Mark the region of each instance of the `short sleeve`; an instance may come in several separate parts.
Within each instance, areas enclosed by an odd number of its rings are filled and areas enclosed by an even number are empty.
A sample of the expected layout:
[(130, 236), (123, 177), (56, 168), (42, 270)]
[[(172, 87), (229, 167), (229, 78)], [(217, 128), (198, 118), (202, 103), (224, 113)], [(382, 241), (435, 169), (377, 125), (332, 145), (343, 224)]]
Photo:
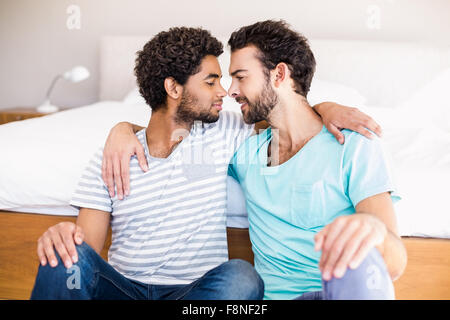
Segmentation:
[(369, 197), (385, 192), (389, 192), (394, 203), (401, 199), (396, 190), (388, 157), (378, 137), (374, 137), (373, 139), (369, 139), (359, 134), (353, 132), (347, 137), (344, 146), (343, 168), (346, 191), (354, 207), (361, 201)]
[(228, 167), (228, 176), (232, 177), (233, 178), (238, 182), (240, 182), (237, 174), (236, 159), (236, 152), (231, 159), (229, 164)]
[(244, 141), (254, 133), (254, 124), (247, 124), (244, 122), (242, 114), (236, 112), (230, 111), (223, 111), (220, 113), (219, 124), (219, 129), (223, 132), (228, 143), (231, 147), (232, 152), (234, 153)]
[(112, 212), (112, 201), (107, 188), (103, 181), (101, 168), (102, 164), (102, 155), (103, 149), (101, 148), (96, 152), (87, 165), (80, 178), (76, 189), (69, 204), (77, 209), (83, 208), (87, 208), (99, 210), (107, 212)]

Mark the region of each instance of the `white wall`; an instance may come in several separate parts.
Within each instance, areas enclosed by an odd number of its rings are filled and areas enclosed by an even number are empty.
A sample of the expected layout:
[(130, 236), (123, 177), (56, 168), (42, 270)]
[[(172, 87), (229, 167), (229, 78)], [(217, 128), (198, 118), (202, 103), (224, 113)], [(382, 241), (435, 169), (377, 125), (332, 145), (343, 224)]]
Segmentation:
[[(329, 0), (236, 0), (216, 1), (192, 0), (186, 1), (132, 0), (0, 0), (0, 109), (18, 106), (33, 106), (41, 103), (50, 82), (55, 75), (79, 64), (87, 66), (91, 72), (91, 78), (81, 83), (73, 84), (61, 81), (56, 86), (52, 96), (52, 102), (57, 105), (72, 107), (95, 102), (98, 98), (98, 58), (99, 40), (102, 35), (135, 35), (154, 34), (175, 25), (200, 26), (212, 31), (217, 37), (227, 37), (234, 30), (244, 25), (269, 18), (284, 19), (309, 38), (322, 38), (428, 42), (441, 46), (450, 46), (450, 0), (347, 0), (343, 1)], [(66, 24), (70, 15), (66, 12), (69, 5), (78, 5), (81, 11), (80, 29), (69, 30)]]

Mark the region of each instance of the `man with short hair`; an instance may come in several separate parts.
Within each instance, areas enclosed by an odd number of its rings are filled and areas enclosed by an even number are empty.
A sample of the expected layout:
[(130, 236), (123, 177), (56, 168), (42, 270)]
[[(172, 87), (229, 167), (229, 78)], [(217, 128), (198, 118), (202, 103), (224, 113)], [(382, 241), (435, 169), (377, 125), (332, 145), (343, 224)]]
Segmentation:
[(268, 20), (243, 27), (232, 34), (228, 43), (231, 49), (230, 75), (234, 78), (228, 93), (240, 103), (245, 122), (250, 124), (265, 119), (271, 126), (259, 135), (250, 137), (240, 146), (230, 162), (229, 174), (239, 182), (245, 194), (249, 221), (249, 232), (255, 258), (255, 267), (265, 283), (265, 299), (394, 299), (392, 280), (400, 277), (406, 265), (406, 250), (398, 234), (393, 202), (400, 199), (395, 191), (388, 164), (378, 138), (371, 139), (344, 129), (345, 145), (338, 144), (320, 118), (311, 108), (306, 99), (315, 69), (315, 60), (306, 38), (293, 30), (285, 22)]

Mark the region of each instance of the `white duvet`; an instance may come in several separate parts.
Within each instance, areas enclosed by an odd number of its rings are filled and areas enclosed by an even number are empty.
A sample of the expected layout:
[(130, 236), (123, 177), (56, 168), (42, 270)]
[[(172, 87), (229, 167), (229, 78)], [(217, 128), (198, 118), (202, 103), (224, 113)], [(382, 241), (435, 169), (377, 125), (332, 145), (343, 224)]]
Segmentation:
[(110, 129), (119, 121), (129, 121), (146, 126), (150, 115), (150, 108), (142, 104), (130, 105), (112, 101), (103, 102), (42, 117), (0, 125), (0, 209), (52, 207), (67, 206), (83, 170), (93, 154), (98, 148), (103, 146)]
[[(132, 95), (123, 102), (105, 101), (43, 117), (0, 125), (0, 209), (6, 210), (39, 213), (76, 215), (77, 211), (68, 205), (70, 199), (84, 168), (97, 148), (102, 147), (110, 130), (119, 121), (129, 121), (146, 127), (151, 113), (149, 107)], [(402, 199), (396, 206), (401, 235), (450, 238), (450, 209), (448, 203), (450, 192), (450, 131), (426, 121), (420, 121), (422, 114), (402, 108), (395, 109), (360, 107), (374, 117), (384, 128), (384, 144), (392, 160), (395, 181)], [(231, 178), (228, 182), (229, 199), (234, 199), (228, 202), (228, 226), (237, 227), (248, 227), (241, 189)]]

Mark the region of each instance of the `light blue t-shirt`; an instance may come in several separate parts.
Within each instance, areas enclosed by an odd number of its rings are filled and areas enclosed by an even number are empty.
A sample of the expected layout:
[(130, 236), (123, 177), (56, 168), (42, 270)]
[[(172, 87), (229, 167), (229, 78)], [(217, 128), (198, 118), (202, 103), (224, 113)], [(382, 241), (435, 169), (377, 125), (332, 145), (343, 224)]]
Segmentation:
[(378, 137), (371, 140), (357, 133), (347, 130), (342, 131), (345, 137), (345, 145), (340, 145), (332, 134), (323, 126), (321, 132), (315, 136), (289, 160), (277, 166), (267, 167), (267, 153), (272, 134), (271, 127), (259, 135), (250, 137), (236, 152), (230, 162), (228, 173), (241, 184), (246, 200), (249, 223), (249, 232), (253, 250), (255, 267), (265, 283), (265, 299), (292, 299), (306, 292), (322, 290), (321, 275), (318, 266), (321, 253), (314, 250), (314, 235), (338, 216), (353, 214), (358, 203), (366, 198), (385, 192), (391, 192), (391, 197), (394, 202), (400, 199), (396, 194), (386, 158)]

